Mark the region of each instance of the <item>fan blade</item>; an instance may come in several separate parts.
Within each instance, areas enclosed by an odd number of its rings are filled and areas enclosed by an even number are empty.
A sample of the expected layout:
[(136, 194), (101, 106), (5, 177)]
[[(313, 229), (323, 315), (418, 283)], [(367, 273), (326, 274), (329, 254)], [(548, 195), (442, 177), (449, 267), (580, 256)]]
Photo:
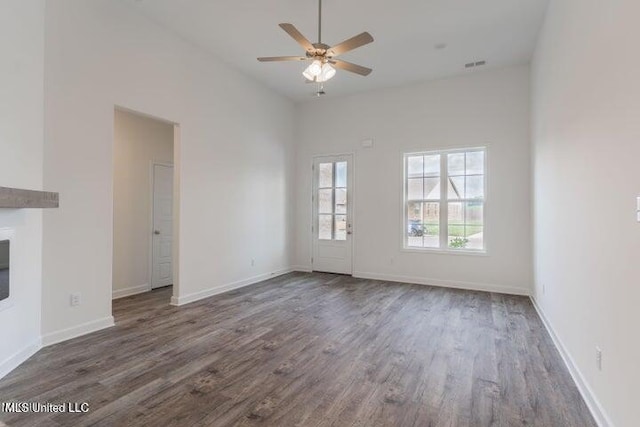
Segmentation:
[(282, 23), (278, 25), (286, 32), (295, 40), (307, 51), (313, 53), (315, 49), (309, 40), (304, 37), (296, 28), (293, 24), (287, 23)]
[(372, 71), (372, 69), (355, 64), (345, 61), (341, 60), (333, 59), (328, 61), (337, 68), (364, 76), (368, 76)]
[(370, 43), (374, 41), (373, 37), (367, 32), (364, 32), (360, 34), (342, 42), (328, 49), (327, 54), (329, 56), (337, 56), (362, 46)]
[(263, 62), (284, 61), (303, 61), (308, 59), (307, 57), (291, 56), (281, 56), (277, 57), (261, 57), (257, 58), (258, 61)]

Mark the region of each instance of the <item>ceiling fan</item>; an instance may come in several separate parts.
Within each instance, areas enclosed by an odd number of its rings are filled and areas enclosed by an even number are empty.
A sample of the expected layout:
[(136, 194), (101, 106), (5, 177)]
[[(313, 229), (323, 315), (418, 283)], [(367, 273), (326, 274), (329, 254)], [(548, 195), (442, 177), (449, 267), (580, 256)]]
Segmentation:
[[(368, 32), (364, 32), (358, 35), (344, 41), (332, 47), (322, 43), (321, 38), (322, 34), (321, 30), (322, 20), (322, 0), (319, 0), (318, 15), (318, 43), (312, 43), (299, 32), (293, 24), (287, 23), (282, 23), (278, 25), (306, 50), (305, 56), (259, 57), (258, 61), (264, 62), (283, 61), (311, 61), (311, 63), (302, 73), (306, 80), (310, 82), (322, 83), (332, 78), (336, 73), (336, 68), (355, 73), (364, 76), (370, 75), (372, 69), (335, 58), (340, 55), (372, 42), (374, 39)], [(319, 89), (318, 95), (325, 93)]]

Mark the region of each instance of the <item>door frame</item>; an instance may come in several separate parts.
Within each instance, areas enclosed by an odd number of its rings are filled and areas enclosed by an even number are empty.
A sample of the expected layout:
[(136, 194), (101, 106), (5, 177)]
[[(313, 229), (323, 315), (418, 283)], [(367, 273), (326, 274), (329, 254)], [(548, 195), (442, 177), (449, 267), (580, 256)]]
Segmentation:
[(311, 214), (310, 239), (310, 272), (314, 271), (314, 234), (315, 208), (315, 174), (314, 167), (315, 163), (318, 158), (328, 157), (351, 156), (352, 181), (351, 198), (351, 228), (352, 232), (351, 237), (351, 276), (355, 275), (355, 260), (356, 252), (355, 237), (357, 230), (355, 213), (356, 191), (356, 152), (340, 152), (338, 153), (312, 154), (311, 162), (309, 167), (311, 171), (311, 195), (310, 199)]
[[(150, 221), (148, 245), (149, 250), (148, 267), (148, 290), (153, 290), (153, 240), (155, 204), (154, 201), (154, 191), (155, 177), (154, 170), (155, 166), (171, 167), (173, 170), (173, 186), (176, 182), (175, 177), (176, 172), (174, 163), (156, 161), (152, 160), (149, 163), (149, 171), (150, 177), (149, 181), (150, 185)], [(175, 221), (176, 217), (175, 212), (172, 216), (172, 227), (176, 226)], [(172, 268), (175, 268), (175, 257), (172, 253)], [(176, 193), (174, 188), (173, 195), (174, 199)], [(173, 233), (172, 239), (175, 240), (175, 233)], [(173, 205), (175, 208), (175, 201), (173, 201)], [(172, 244), (176, 244), (174, 241)], [(175, 280), (175, 274), (174, 276), (174, 282)]]

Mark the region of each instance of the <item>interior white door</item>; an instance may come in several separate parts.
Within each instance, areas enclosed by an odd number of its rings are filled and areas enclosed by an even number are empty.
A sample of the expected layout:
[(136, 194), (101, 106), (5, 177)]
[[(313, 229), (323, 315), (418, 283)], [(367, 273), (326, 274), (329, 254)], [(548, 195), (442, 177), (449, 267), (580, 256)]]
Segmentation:
[(151, 287), (156, 288), (171, 285), (173, 281), (173, 256), (172, 244), (173, 236), (173, 167), (169, 165), (153, 164), (153, 201), (152, 205), (153, 209), (152, 250), (152, 256)]
[(335, 156), (315, 157), (313, 168), (313, 221), (312, 225), (313, 241), (313, 248), (312, 267), (314, 271), (330, 272), (342, 274), (352, 274), (352, 247), (353, 243), (352, 214), (351, 204), (353, 199), (353, 171), (351, 154)]

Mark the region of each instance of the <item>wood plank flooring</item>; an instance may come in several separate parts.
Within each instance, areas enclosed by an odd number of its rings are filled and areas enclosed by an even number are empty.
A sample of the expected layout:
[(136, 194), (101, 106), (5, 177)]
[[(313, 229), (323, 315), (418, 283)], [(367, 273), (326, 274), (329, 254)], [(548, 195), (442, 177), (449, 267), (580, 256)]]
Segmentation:
[(528, 298), (369, 280), (329, 274), (294, 273), (178, 308), (169, 306), (170, 289), (163, 289), (114, 301), (115, 327), (43, 349), (0, 382), (0, 401), (74, 402), (89, 401), (89, 414), (0, 414), (0, 419), (11, 426), (442, 426), (596, 426)]

